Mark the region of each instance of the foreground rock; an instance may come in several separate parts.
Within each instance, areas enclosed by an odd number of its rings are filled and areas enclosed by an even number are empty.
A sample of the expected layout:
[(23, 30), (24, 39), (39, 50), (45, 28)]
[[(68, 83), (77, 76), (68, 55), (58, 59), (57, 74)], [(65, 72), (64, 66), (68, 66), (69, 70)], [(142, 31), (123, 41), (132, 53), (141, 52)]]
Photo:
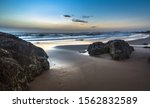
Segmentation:
[(30, 43), (16, 37), (12, 35), (4, 33), (0, 33), (0, 74), (0, 90), (28, 90), (29, 88), (28, 83), (33, 80), (34, 77), (40, 74), (44, 71), (49, 69), (49, 62), (47, 61), (48, 57), (46, 53), (45, 53), (43, 49), (37, 47)]
[(132, 46), (128, 46), (130, 45), (126, 42), (122, 40), (112, 40), (114, 41), (110, 41), (109, 44), (109, 52), (112, 58), (112, 59), (117, 60), (126, 59), (130, 58), (131, 53), (135, 50), (134, 49)]
[(106, 52), (105, 49), (105, 44), (101, 42), (96, 42), (94, 43), (89, 45), (87, 50), (89, 54), (89, 55), (94, 56), (104, 54)]
[(111, 55), (112, 59), (116, 60), (120, 60), (129, 58), (131, 54), (134, 50), (134, 48), (128, 44), (128, 43), (123, 40), (112, 40), (110, 41), (109, 41), (105, 44), (101, 42), (97, 42), (90, 45), (89, 46), (87, 50), (89, 54), (89, 55), (94, 56), (100, 55), (102, 54), (109, 53)]

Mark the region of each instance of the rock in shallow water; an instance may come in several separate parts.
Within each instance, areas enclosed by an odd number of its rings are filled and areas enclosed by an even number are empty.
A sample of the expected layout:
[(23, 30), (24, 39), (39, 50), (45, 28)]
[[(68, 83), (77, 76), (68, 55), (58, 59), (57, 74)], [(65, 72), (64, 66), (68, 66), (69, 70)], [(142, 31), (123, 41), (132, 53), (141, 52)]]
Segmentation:
[(112, 59), (117, 60), (125, 59), (129, 58), (131, 54), (134, 50), (134, 48), (128, 44), (128, 43), (123, 40), (113, 40), (109, 41), (105, 44), (101, 42), (97, 42), (89, 45), (88, 50), (87, 50), (89, 54), (89, 55), (94, 56), (103, 54), (108, 53), (111, 55)]
[(44, 50), (40, 48), (35, 46), (32, 44), (12, 35), (5, 33), (1, 33), (0, 31), (0, 90), (28, 90), (28, 83), (33, 80), (34, 77), (40, 74), (44, 71), (49, 69), (49, 66), (48, 57)]

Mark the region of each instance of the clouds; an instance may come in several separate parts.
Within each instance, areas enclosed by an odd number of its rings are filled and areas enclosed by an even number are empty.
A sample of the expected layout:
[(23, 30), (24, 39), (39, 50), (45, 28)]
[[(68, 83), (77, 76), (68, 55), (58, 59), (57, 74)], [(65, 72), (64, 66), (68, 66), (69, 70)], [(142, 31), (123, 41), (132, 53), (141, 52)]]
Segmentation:
[(69, 15), (62, 15), (66, 18), (71, 18), (73, 16)]
[(88, 23), (89, 22), (84, 20), (78, 19), (72, 19), (72, 22), (84, 23)]
[[(65, 18), (67, 18), (67, 20), (69, 20), (74, 23), (86, 24), (90, 23), (89, 20), (92, 16), (93, 17), (94, 16), (85, 15), (78, 17), (77, 17), (73, 15), (66, 14), (62, 16)], [(97, 28), (97, 27), (93, 25), (92, 27), (91, 23), (89, 26), (88, 24), (89, 28), (93, 29)], [(91, 26), (90, 27), (90, 25), (91, 25)]]
[(87, 19), (92, 17), (94, 16), (82, 16), (83, 19)]

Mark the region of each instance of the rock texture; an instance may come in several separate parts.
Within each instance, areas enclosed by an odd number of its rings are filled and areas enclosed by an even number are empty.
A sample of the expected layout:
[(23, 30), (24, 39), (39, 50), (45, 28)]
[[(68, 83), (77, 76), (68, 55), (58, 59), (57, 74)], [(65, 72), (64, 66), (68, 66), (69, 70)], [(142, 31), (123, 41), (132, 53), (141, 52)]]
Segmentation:
[(34, 77), (40, 74), (44, 71), (49, 69), (49, 62), (47, 61), (48, 57), (46, 53), (45, 53), (43, 49), (37, 47), (32, 44), (21, 39), (10, 34), (0, 32), (0, 90), (28, 90), (29, 88), (28, 83), (33, 80)]
[(104, 48), (105, 44), (101, 42), (96, 42), (94, 43), (89, 45), (87, 50), (90, 55), (93, 56), (100, 55), (105, 53), (105, 46)]
[(116, 60), (120, 60), (129, 58), (131, 54), (134, 50), (134, 48), (128, 44), (128, 43), (123, 40), (113, 40), (109, 41), (105, 44), (101, 42), (97, 42), (90, 45), (89, 46), (87, 50), (89, 54), (89, 55), (94, 56), (103, 54), (108, 53), (111, 55), (112, 59)]
[(134, 49), (131, 45), (130, 47), (129, 44), (123, 40), (113, 40), (108, 42), (109, 44), (109, 52), (112, 58), (115, 60), (127, 59), (130, 58), (131, 53), (135, 50)]

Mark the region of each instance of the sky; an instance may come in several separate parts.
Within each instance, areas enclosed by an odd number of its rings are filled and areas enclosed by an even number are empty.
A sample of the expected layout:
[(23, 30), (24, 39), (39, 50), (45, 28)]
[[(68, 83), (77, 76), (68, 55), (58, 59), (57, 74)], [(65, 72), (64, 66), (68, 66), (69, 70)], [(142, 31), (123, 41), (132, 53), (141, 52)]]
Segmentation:
[(150, 30), (150, 0), (0, 0), (0, 31), (18, 31), (41, 32), (93, 32), (98, 31), (96, 32), (111, 31), (143, 31)]

